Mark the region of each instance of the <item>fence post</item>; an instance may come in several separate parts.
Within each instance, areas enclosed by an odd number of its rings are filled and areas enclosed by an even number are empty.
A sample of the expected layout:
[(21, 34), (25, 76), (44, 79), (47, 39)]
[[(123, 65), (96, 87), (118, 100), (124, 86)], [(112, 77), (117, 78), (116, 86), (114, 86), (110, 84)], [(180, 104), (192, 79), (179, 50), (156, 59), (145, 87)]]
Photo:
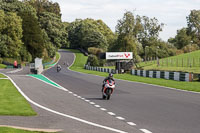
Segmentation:
[(195, 67), (195, 60), (193, 56), (193, 67)]
[(184, 67), (184, 61), (182, 57), (182, 67)]
[(166, 63), (168, 68), (168, 57), (167, 59), (167, 62)]

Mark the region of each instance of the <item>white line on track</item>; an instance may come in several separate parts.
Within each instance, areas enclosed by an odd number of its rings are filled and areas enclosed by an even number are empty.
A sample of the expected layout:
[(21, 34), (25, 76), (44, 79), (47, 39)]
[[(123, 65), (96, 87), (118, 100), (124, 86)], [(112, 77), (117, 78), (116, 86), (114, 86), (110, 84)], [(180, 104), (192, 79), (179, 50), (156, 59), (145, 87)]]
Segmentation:
[(100, 108), (100, 105), (94, 105), (95, 107)]
[(115, 113), (111, 112), (107, 112), (108, 114), (113, 116), (116, 115)]
[(90, 102), (90, 100), (85, 100), (86, 102)]
[(94, 105), (95, 103), (94, 102), (90, 102), (90, 104)]
[(23, 70), (23, 66), (22, 68), (13, 70), (14, 71), (5, 72), (8, 73), (15, 73), (20, 71)]
[(147, 133), (152, 133), (152, 132), (146, 129), (140, 129), (142, 132)]
[(102, 108), (100, 108), (100, 110), (105, 111), (108, 109)]
[(132, 126), (136, 126), (136, 124), (132, 122), (128, 122), (126, 123)]
[(127, 133), (127, 132), (120, 130), (105, 126), (98, 124), (88, 121), (81, 119), (80, 118), (69, 115), (59, 112), (56, 111), (43, 106), (33, 101), (22, 92), (21, 90), (12, 79), (8, 76), (4, 74), (4, 75), (8, 77), (13, 84), (21, 94), (22, 95), (23, 95), (25, 99), (36, 106), (41, 108), (45, 110), (53, 113), (59, 115), (69, 118), (70, 118), (77, 121), (90, 125), (101, 128), (112, 131), (120, 133)]
[(125, 118), (119, 116), (115, 118), (117, 118), (117, 119), (121, 120), (125, 120)]
[(1, 79), (9, 79), (7, 78), (0, 78)]

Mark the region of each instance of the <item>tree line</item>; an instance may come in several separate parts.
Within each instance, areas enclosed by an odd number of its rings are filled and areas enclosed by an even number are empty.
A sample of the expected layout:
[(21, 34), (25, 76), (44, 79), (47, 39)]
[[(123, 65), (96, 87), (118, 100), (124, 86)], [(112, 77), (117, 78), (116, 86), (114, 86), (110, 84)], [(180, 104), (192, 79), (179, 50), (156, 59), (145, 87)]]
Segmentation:
[(29, 62), (33, 60), (37, 57), (42, 58), (46, 58), (53, 57), (58, 48), (68, 43), (67, 38), (67, 34), (66, 28), (67, 24), (61, 21), (61, 17), (60, 8), (58, 3), (54, 3), (47, 0), (25, 0), (21, 1), (15, 0), (0, 0), (0, 58), (14, 58), (23, 61)]
[(200, 10), (191, 10), (190, 14), (186, 17), (187, 25), (187, 27), (184, 27), (178, 30), (176, 35), (174, 38), (170, 38), (169, 37), (168, 42), (174, 45), (177, 49), (177, 54), (179, 54), (191, 52), (197, 50), (199, 50), (200, 46)]
[[(125, 51), (133, 52), (134, 60), (138, 62), (154, 57), (162, 58), (175, 55), (181, 53), (199, 49), (200, 43), (200, 10), (192, 10), (187, 19), (188, 27), (178, 30), (177, 34), (174, 38), (170, 38), (167, 42), (162, 40), (159, 36), (159, 33), (163, 30), (164, 24), (159, 22), (156, 18), (150, 18), (146, 16), (140, 16), (135, 14), (134, 12), (126, 11), (121, 19), (118, 21), (114, 32), (101, 20), (95, 20), (90, 18), (84, 19), (77, 19), (71, 23), (67, 22), (62, 22), (61, 17), (60, 7), (58, 3), (54, 3), (48, 0), (24, 0), (20, 1), (16, 0), (0, 0), (0, 58), (16, 58), (20, 60), (30, 62), (36, 57), (45, 58), (53, 57), (55, 53), (60, 47), (77, 48), (81, 48), (92, 54), (89, 58), (91, 60), (98, 60), (97, 55), (102, 52), (111, 51), (119, 51), (127, 52)], [(95, 65), (100, 65), (104, 64), (104, 61), (98, 63)]]

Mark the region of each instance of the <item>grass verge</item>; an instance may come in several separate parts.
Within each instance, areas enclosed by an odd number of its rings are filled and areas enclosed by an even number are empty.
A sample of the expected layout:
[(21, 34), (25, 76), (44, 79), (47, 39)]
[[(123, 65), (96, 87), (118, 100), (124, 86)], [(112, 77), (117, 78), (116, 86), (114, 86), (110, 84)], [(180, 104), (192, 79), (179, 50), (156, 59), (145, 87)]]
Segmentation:
[[(191, 91), (200, 92), (200, 82), (188, 82), (176, 81), (163, 79), (151, 78), (136, 76), (128, 74), (116, 74), (115, 73), (114, 78), (119, 79), (131, 81), (146, 83), (151, 84), (157, 85), (174, 88), (178, 89)], [(71, 49), (67, 51), (71, 51), (75, 53), (76, 55), (76, 59), (74, 63), (70, 68), (71, 70), (80, 72), (90, 74), (102, 76), (108, 76), (108, 73), (101, 72), (88, 70), (85, 70), (83, 67), (87, 60), (87, 57), (85, 56), (77, 50), (71, 50)]]
[(36, 115), (36, 114), (30, 105), (25, 99), (25, 98), (21, 96), (21, 95), (17, 90), (10, 80), (8, 79), (0, 79), (0, 111), (0, 115), (4, 115), (21, 116), (31, 116)]
[(45, 69), (47, 69), (55, 65), (59, 59), (60, 57), (60, 55), (57, 51), (56, 53), (56, 57), (55, 61), (51, 64), (45, 66)]
[(2, 69), (6, 68), (6, 65), (2, 64), (0, 64), (0, 69)]
[(0, 132), (3, 133), (49, 133), (47, 132), (33, 131), (24, 130), (12, 128), (4, 127), (0, 127)]
[(8, 78), (2, 74), (0, 74), (0, 78)]

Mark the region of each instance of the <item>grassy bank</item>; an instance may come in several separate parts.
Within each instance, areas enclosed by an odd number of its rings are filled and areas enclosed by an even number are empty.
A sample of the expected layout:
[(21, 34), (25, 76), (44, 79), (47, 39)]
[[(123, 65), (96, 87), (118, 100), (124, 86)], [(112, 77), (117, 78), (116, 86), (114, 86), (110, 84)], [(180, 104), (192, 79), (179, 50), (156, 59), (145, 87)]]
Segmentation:
[[(36, 115), (36, 112), (34, 112), (30, 105), (25, 99), (25, 98), (21, 96), (21, 95), (14, 86), (9, 79), (0, 79), (0, 111), (0, 115), (6, 115), (23, 116), (29, 116)], [(1, 74), (0, 76), (3, 77)]]
[[(59, 59), (60, 57), (60, 55), (57, 51), (56, 53), (56, 57), (55, 61), (50, 64), (46, 65), (45, 68), (46, 69), (47, 69), (55, 65)], [(49, 60), (49, 62), (50, 62), (50, 61)]]
[(5, 127), (0, 127), (0, 132), (3, 133), (47, 133), (49, 132), (44, 132), (34, 131), (30, 131), (18, 129), (11, 128)]
[[(200, 82), (185, 82), (169, 80), (161, 79), (151, 78), (136, 76), (128, 74), (115, 74), (114, 77), (115, 78), (124, 80), (140, 82), (145, 83), (158, 85), (162, 86), (175, 88), (179, 89), (192, 91), (199, 92), (200, 92)], [(97, 75), (102, 76), (108, 76), (108, 73), (101, 72), (95, 71), (85, 70), (83, 67), (86, 62), (87, 58), (86, 56), (85, 56), (77, 50), (68, 50), (74, 52), (76, 55), (76, 59), (74, 63), (70, 68), (72, 70), (84, 73)]]
[(181, 54), (177, 56), (167, 57), (169, 58), (164, 58), (159, 60), (159, 67), (156, 60), (152, 61), (145, 62), (139, 63), (139, 65), (142, 69), (147, 70), (159, 70), (174, 71), (191, 72), (196, 73), (200, 73), (200, 50), (192, 52), (191, 53)]

